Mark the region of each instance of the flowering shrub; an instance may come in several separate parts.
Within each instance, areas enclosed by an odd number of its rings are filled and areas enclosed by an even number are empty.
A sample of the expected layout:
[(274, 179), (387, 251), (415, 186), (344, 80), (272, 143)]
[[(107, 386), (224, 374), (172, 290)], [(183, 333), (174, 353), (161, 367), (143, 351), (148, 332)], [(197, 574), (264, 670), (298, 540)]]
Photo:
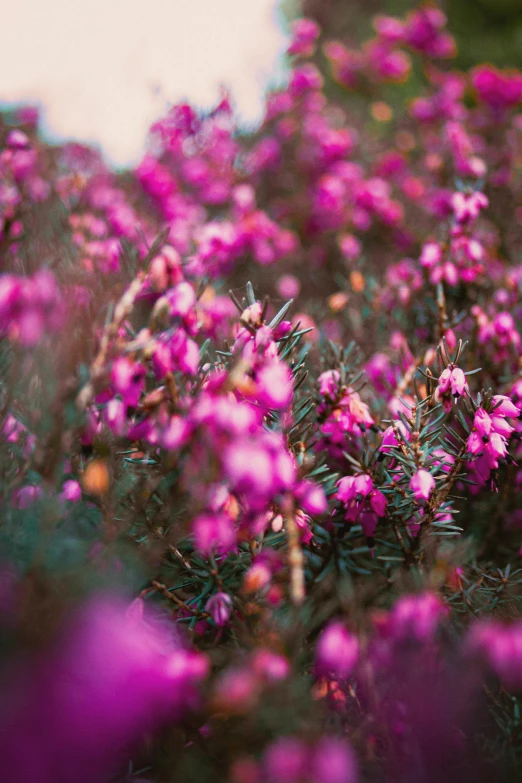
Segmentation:
[[(33, 110), (4, 118), (0, 127), (0, 344), (1, 380), (0, 673), (2, 680), (0, 778), (15, 783), (226, 780), (232, 783), (319, 783), (515, 779), (522, 760), (522, 593), (520, 492), (522, 272), (520, 261), (522, 74), (481, 65), (464, 74), (450, 69), (456, 46), (439, 8), (424, 4), (402, 19), (376, 16), (373, 38), (357, 47), (327, 37), (312, 18), (294, 22), (288, 85), (268, 95), (261, 127), (239, 134), (228, 95), (207, 115), (180, 104), (152, 127), (148, 152), (134, 171), (114, 174), (94, 150), (74, 144), (50, 148), (38, 135)], [(409, 79), (417, 95), (405, 101), (404, 85)]]

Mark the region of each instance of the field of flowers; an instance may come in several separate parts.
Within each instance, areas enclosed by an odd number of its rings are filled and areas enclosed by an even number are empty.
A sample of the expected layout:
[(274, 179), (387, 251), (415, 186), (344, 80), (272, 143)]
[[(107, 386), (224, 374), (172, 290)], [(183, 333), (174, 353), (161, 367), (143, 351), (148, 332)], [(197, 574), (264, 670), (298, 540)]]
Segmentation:
[(0, 781), (4, 783), (432, 783), (520, 780), (522, 749), (522, 73), (480, 64), (464, 74), (451, 67), (457, 46), (436, 6), (420, 6), (403, 18), (375, 16), (373, 37), (356, 48), (327, 36), (310, 17), (294, 21), (288, 84), (267, 96), (263, 124), (248, 133), (237, 127), (229, 95), (205, 115), (179, 104), (151, 128), (147, 153), (133, 171), (112, 171), (97, 151), (75, 143), (54, 147), (40, 139), (37, 110), (26, 106), (0, 118), (0, 689)]

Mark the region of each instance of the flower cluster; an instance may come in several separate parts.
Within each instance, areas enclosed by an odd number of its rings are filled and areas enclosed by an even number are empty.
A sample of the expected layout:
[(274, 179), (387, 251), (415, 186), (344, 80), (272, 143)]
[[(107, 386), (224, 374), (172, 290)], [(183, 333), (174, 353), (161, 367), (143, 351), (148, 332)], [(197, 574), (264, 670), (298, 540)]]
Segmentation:
[(44, 331), (55, 332), (64, 324), (65, 307), (63, 300), (53, 275), (44, 269), (29, 278), (6, 274), (0, 278), (0, 330), (11, 340), (25, 346), (33, 346), (39, 342)]
[(508, 423), (507, 418), (518, 418), (519, 411), (510, 398), (504, 395), (497, 395), (492, 398), (488, 411), (483, 407), (479, 407), (474, 414), (473, 425), (467, 441), (467, 448), (478, 483), (485, 484), (490, 477), (491, 471), (497, 470), (500, 462), (509, 458), (507, 446), (510, 437), (515, 428)]
[(353, 436), (359, 437), (375, 424), (367, 405), (353, 388), (342, 385), (339, 370), (333, 370), (322, 373), (318, 378), (320, 401), (317, 409), (318, 419), (321, 423), (322, 446), (326, 446), (332, 455), (342, 455), (342, 451), (347, 445)]
[(306, 3), (311, 17), (294, 20), (288, 51), (289, 78), (268, 94), (259, 126), (240, 133), (228, 93), (207, 113), (182, 102), (152, 126), (146, 153), (132, 171), (112, 172), (100, 153), (76, 143), (49, 147), (39, 136), (37, 117), (31, 108), (4, 113), (0, 125), (0, 575), (1, 779), (19, 782), (228, 780), (232, 783), (347, 783), (377, 780), (508, 780), (521, 764), (521, 558), (522, 308), (520, 134), (521, 74), (480, 64), (466, 72), (452, 67), (456, 44), (437, 5), (419, 5), (403, 18), (377, 16), (370, 40), (357, 42), (356, 23), (345, 40), (341, 5)]
[(338, 482), (337, 499), (343, 504), (345, 517), (348, 522), (358, 522), (361, 526), (366, 537), (372, 539), (379, 519), (385, 515), (386, 499), (382, 492), (375, 488), (372, 478), (368, 475), (362, 474), (361, 475), (344, 477)]
[(488, 206), (488, 201), (483, 193), (475, 192), (468, 194), (457, 192), (452, 195), (451, 204), (454, 217), (454, 224), (451, 229), (449, 243), (445, 246), (435, 242), (429, 242), (424, 245), (420, 259), (420, 265), (429, 270), (430, 282), (437, 283), (444, 281), (451, 286), (455, 286), (460, 281), (469, 283), (475, 281), (478, 275), (485, 271), (481, 262), (485, 259), (485, 250), (483, 244), (473, 235), (471, 228), (479, 216), (480, 212)]

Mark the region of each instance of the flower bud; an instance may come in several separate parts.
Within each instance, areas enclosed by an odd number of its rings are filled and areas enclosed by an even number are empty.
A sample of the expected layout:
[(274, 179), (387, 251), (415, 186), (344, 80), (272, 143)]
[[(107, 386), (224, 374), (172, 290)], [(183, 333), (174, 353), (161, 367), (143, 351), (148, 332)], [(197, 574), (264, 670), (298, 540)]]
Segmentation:
[(227, 624), (231, 615), (233, 603), (231, 596), (223, 592), (216, 592), (207, 602), (205, 608), (217, 626), (222, 627)]

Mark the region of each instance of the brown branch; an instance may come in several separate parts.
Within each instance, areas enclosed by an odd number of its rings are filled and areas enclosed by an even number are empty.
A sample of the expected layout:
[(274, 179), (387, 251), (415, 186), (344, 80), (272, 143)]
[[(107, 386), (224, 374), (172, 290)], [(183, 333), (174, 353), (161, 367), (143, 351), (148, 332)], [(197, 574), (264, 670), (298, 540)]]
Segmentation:
[(293, 504), (285, 516), (285, 525), (287, 534), (289, 550), (288, 559), (290, 570), (290, 595), (292, 603), (297, 606), (303, 602), (305, 597), (305, 589), (304, 558), (299, 538), (299, 531), (295, 519)]
[(97, 384), (104, 375), (107, 358), (111, 341), (116, 336), (121, 325), (128, 317), (132, 311), (136, 298), (141, 290), (145, 275), (145, 271), (140, 271), (124, 293), (116, 306), (113, 317), (110, 323), (106, 325), (102, 334), (99, 351), (92, 364), (90, 372), (91, 378), (77, 396), (77, 406), (81, 409), (85, 409), (95, 393)]
[(155, 580), (153, 580), (152, 585), (155, 590), (174, 603), (179, 607), (198, 617), (205, 618), (209, 617), (208, 613), (192, 608), (168, 589), (166, 585)]

